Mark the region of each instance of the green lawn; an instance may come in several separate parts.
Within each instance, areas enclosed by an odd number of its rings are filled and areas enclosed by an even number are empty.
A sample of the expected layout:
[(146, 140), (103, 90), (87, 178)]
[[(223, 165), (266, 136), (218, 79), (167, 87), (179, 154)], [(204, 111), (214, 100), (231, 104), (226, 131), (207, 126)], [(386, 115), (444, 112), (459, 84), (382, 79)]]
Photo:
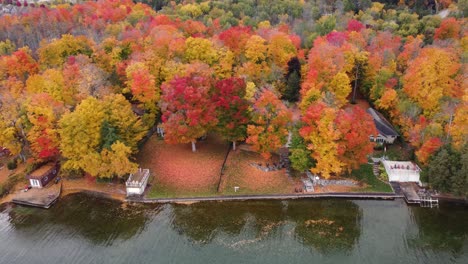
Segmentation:
[(356, 190), (356, 191), (371, 192), (392, 192), (392, 190), (389, 184), (385, 183), (380, 180), (373, 174), (372, 165), (368, 164), (363, 164), (365, 165), (361, 165), (359, 169), (355, 170), (351, 173), (351, 177), (368, 185), (367, 187)]
[(213, 187), (208, 189), (208, 188), (200, 190), (189, 190), (181, 188), (177, 188), (172, 186), (167, 185), (159, 184), (155, 178), (152, 178), (150, 182), (151, 186), (148, 190), (145, 196), (147, 198), (178, 198), (197, 197), (201, 197), (218, 196), (218, 194), (215, 186), (211, 186)]

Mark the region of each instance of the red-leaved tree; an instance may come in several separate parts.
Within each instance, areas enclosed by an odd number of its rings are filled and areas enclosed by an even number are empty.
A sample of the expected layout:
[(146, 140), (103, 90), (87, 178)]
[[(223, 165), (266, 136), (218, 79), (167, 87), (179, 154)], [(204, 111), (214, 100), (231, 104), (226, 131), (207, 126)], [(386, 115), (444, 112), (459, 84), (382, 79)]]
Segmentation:
[(235, 151), (237, 141), (245, 140), (246, 136), (247, 125), (249, 121), (249, 110), (248, 112), (249, 104), (245, 97), (246, 89), (246, 85), (243, 79), (234, 77), (218, 81), (215, 86), (213, 97), (213, 101), (217, 109), (217, 116), (219, 121), (217, 129), (221, 136), (226, 139), (233, 142), (233, 148)]
[(372, 117), (368, 114), (359, 106), (355, 106), (345, 110), (340, 110), (335, 121), (337, 129), (340, 131), (341, 136), (338, 142), (338, 158), (342, 161), (343, 165), (348, 172), (348, 174), (351, 170), (359, 168), (359, 165), (366, 163), (368, 154), (372, 153), (373, 149), (373, 143), (368, 139), (372, 135), (376, 135), (377, 133)]
[(212, 103), (209, 96), (211, 85), (211, 80), (205, 77), (193, 75), (189, 77), (176, 77), (170, 82), (162, 86), (161, 106), (163, 126), (165, 133), (165, 141), (172, 144), (179, 143), (192, 143), (192, 150), (196, 152), (196, 140), (204, 135), (217, 124), (216, 111), (216, 106)]

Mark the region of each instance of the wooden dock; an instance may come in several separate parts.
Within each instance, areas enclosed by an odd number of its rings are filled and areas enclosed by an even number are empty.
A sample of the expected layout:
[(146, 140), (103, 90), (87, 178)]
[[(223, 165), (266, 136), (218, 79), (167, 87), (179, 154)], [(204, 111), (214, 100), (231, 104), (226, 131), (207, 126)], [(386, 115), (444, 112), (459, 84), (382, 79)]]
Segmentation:
[(412, 183), (400, 183), (400, 187), (404, 195), (405, 199), (408, 204), (419, 204), (420, 202), (420, 198), (417, 192), (417, 188), (416, 184)]
[(429, 195), (425, 194), (421, 194), (421, 189), (416, 183), (412, 182), (391, 182), (391, 185), (397, 195), (401, 195), (405, 200), (407, 204), (414, 205), (418, 204), (422, 207), (438, 207), (438, 199), (434, 199)]
[(31, 189), (26, 192), (22, 190), (19, 191), (14, 194), (14, 198), (12, 200), (13, 203), (23, 205), (44, 208), (50, 208), (58, 199), (60, 195), (62, 186), (61, 184), (56, 184), (52, 183), (44, 188), (35, 188)]

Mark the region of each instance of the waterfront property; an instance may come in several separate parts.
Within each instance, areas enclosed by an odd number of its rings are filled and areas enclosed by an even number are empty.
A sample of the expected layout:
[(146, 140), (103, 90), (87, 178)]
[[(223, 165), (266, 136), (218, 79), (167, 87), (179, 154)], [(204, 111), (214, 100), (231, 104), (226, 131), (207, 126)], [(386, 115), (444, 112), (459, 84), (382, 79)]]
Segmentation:
[(57, 201), (60, 196), (61, 192), (61, 184), (50, 184), (44, 188), (34, 188), (30, 190), (26, 189), (20, 190), (15, 193), (12, 201), (17, 204), (25, 205), (29, 206), (45, 208), (49, 208)]
[(397, 161), (381, 160), (388, 175), (389, 182), (415, 182), (420, 183), (420, 174), (421, 170), (418, 165), (412, 162), (408, 161)]
[(33, 171), (29, 174), (28, 173), (27, 178), (29, 179), (30, 185), (34, 188), (42, 188), (46, 186), (49, 182), (57, 176), (59, 169), (59, 164), (54, 162), (50, 162), (46, 164)]
[(376, 128), (379, 134), (375, 135), (371, 135), (370, 138), (371, 142), (384, 143), (393, 144), (396, 139), (399, 135), (395, 130), (388, 120), (380, 113), (374, 109), (372, 108), (368, 108), (367, 111), (372, 117)]
[(144, 192), (148, 182), (149, 176), (150, 174), (149, 169), (143, 169), (139, 168), (139, 169), (136, 173), (132, 174), (131, 173), (126, 183), (126, 188), (127, 196), (138, 195), (142, 195)]

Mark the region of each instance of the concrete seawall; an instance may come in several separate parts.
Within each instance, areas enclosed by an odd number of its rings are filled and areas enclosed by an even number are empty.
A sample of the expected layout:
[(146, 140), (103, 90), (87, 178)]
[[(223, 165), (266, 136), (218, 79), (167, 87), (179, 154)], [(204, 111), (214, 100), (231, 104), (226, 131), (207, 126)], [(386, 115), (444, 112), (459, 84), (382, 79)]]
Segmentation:
[(315, 194), (288, 194), (266, 195), (246, 195), (224, 196), (200, 197), (174, 198), (151, 198), (129, 197), (125, 200), (128, 202), (151, 203), (175, 203), (213, 201), (236, 201), (259, 200), (278, 200), (301, 199), (326, 198), (358, 199), (394, 200), (396, 198), (403, 198), (403, 196), (392, 193), (317, 193)]

